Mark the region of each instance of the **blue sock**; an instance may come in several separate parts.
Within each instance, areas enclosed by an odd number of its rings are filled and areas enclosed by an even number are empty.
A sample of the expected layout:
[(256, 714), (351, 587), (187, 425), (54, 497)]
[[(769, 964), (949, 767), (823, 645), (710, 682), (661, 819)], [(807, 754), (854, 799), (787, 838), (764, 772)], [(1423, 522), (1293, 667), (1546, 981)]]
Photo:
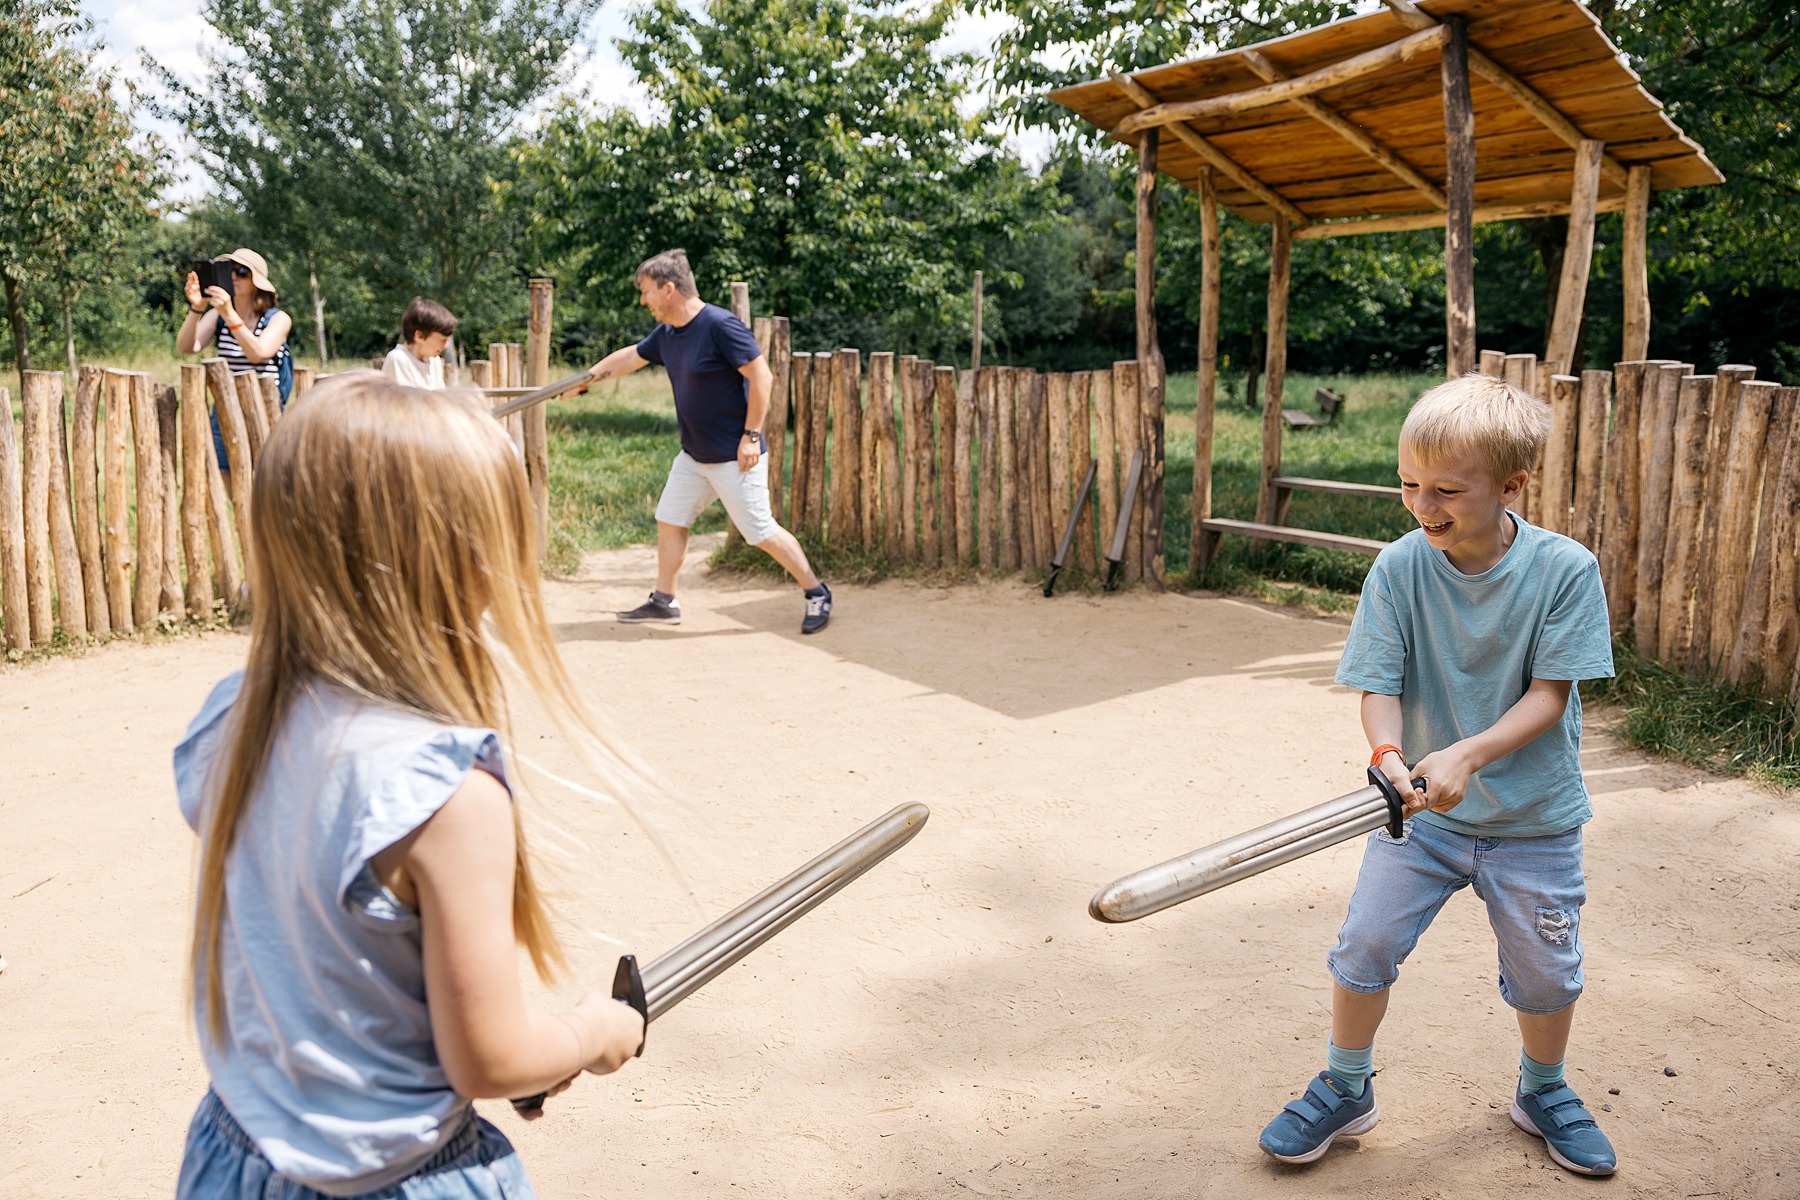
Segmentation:
[(1364, 1048), (1347, 1050), (1328, 1040), (1327, 1070), (1336, 1079), (1346, 1085), (1353, 1097), (1361, 1097), (1372, 1072), (1373, 1045)]
[(1564, 1083), (1566, 1058), (1553, 1064), (1544, 1064), (1538, 1062), (1522, 1051), (1520, 1063), (1521, 1077), (1521, 1091), (1536, 1092)]

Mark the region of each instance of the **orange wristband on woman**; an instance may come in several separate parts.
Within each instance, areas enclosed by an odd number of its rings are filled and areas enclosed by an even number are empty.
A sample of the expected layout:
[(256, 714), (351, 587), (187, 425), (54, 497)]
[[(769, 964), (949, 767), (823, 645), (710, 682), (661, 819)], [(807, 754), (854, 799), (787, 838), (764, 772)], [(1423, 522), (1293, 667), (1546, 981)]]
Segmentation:
[(1372, 752), (1369, 766), (1379, 766), (1382, 758), (1390, 751), (1401, 756), (1404, 763), (1405, 756), (1401, 747), (1391, 744), (1383, 744), (1375, 748)]

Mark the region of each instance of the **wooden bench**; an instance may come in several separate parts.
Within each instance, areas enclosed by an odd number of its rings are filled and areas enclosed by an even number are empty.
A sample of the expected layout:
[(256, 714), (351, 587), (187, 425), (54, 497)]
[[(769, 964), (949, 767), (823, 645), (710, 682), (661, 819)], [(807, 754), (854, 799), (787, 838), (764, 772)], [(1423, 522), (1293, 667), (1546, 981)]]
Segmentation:
[(1282, 417), (1289, 427), (1297, 430), (1332, 425), (1336, 423), (1345, 402), (1345, 397), (1327, 388), (1320, 388), (1315, 391), (1315, 402), (1321, 413), (1317, 416), (1298, 409), (1282, 409)]
[(1200, 544), (1192, 548), (1195, 576), (1203, 574), (1216, 554), (1221, 537), (1227, 533), (1244, 535), (1257, 540), (1273, 540), (1343, 551), (1374, 557), (1389, 544), (1383, 541), (1352, 536), (1223, 518), (1202, 520)]

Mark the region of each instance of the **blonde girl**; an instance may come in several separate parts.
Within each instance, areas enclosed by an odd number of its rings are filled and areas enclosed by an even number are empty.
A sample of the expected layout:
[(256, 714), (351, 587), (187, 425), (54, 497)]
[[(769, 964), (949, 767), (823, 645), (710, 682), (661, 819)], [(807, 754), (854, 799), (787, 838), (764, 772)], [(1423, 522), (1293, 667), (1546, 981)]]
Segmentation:
[(189, 1128), (177, 1193), (179, 1197), (368, 1196), (439, 1200), (533, 1196), (515, 1152), (500, 1131), (473, 1112), (472, 1099), (560, 1092), (580, 1071), (613, 1072), (643, 1044), (643, 1020), (631, 1009), (596, 991), (560, 1014), (527, 1007), (515, 962), (521, 944), (546, 979), (561, 962), (509, 790), (504, 663), (553, 711), (584, 711), (551, 643), (531, 544), (535, 517), (513, 443), (472, 398), (395, 386), (370, 371), (327, 380), (275, 425), (255, 475), (249, 560), (255, 609), (247, 666), (215, 687), (173, 756), (182, 811), (202, 840), (191, 969), (196, 1017), (211, 1086)]

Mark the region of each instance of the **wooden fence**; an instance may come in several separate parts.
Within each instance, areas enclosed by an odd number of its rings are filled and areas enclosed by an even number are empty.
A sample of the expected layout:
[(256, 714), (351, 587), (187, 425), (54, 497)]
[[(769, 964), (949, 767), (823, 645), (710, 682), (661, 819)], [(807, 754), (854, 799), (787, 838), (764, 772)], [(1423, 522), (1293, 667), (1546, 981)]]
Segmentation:
[(1760, 687), (1766, 695), (1800, 697), (1800, 388), (1755, 379), (1750, 366), (1724, 365), (1711, 374), (1694, 374), (1693, 365), (1665, 360), (1631, 361), (1573, 376), (1533, 356), (1482, 351), (1482, 372), (1518, 384), (1551, 403), (1554, 422), (1541, 465), (1520, 502), (1525, 519), (1583, 541), (1599, 558), (1614, 631), (1628, 634), (1640, 652), (1689, 675)]

